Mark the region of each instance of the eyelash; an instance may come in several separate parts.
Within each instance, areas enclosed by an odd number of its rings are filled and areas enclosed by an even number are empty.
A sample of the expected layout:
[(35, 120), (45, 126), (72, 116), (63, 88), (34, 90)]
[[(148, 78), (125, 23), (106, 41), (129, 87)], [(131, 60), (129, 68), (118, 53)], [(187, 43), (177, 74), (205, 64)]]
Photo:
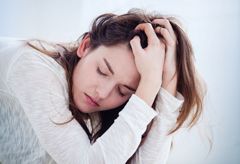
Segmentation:
[[(98, 73), (104, 76), (108, 76), (107, 75), (101, 72), (98, 66), (97, 71)], [(126, 95), (122, 94), (120, 91), (118, 92), (120, 96), (124, 97)]]
[(99, 68), (98, 66), (97, 71), (98, 73), (104, 76), (108, 76), (107, 75), (103, 73), (102, 73)]

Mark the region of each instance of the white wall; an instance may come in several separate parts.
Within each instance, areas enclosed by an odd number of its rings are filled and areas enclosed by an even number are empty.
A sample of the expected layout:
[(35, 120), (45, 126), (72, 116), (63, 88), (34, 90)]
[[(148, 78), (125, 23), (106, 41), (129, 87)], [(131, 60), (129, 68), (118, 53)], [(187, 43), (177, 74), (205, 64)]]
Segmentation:
[[(174, 148), (169, 157), (169, 164), (223, 164), (227, 163), (234, 164), (240, 163), (240, 137), (238, 137), (240, 130), (240, 119), (237, 118), (240, 116), (240, 89), (239, 85), (240, 79), (240, 74), (238, 71), (240, 68), (240, 18), (240, 1), (236, 0), (198, 0), (188, 0), (176, 1), (172, 0), (130, 1), (125, 0), (113, 1), (108, 0), (102, 1), (82, 0), (40, 0), (0, 0), (0, 36), (5, 36), (25, 38), (29, 38), (36, 37), (44, 39), (63, 41), (68, 41), (77, 39), (83, 32), (87, 31), (93, 18), (100, 14), (107, 12), (111, 12), (122, 13), (133, 7), (137, 7), (149, 10), (156, 10), (166, 14), (176, 15), (184, 24), (192, 42), (195, 52), (197, 66), (200, 72), (206, 81), (209, 89), (205, 114), (209, 120), (208, 124), (201, 121), (198, 128), (196, 127), (189, 131), (185, 130), (180, 131), (176, 136), (174, 142)], [(208, 145), (205, 137), (209, 128), (213, 136), (213, 149), (207, 157)]]

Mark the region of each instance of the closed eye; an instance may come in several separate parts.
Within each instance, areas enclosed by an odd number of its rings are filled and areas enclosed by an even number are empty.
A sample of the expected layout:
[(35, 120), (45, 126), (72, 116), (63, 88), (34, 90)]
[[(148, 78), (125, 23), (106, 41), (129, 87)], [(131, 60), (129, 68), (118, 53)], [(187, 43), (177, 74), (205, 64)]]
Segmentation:
[[(107, 76), (107, 74), (103, 73), (100, 69), (98, 66), (97, 71), (100, 75)], [(121, 92), (119, 88), (118, 90), (118, 94), (122, 97), (127, 96)]]
[(107, 74), (105, 74), (101, 71), (99, 67), (98, 66), (97, 71), (98, 73), (102, 75), (107, 76)]
[(118, 92), (120, 96), (125, 97), (123, 96), (127, 96), (125, 95), (123, 93), (122, 94), (119, 88), (119, 92)]

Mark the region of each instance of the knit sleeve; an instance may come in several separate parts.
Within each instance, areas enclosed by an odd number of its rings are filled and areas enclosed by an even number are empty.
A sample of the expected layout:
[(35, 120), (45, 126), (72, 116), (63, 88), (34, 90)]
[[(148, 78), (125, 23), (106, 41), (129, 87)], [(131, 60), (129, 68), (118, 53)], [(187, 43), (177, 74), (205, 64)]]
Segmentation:
[(178, 92), (176, 97), (173, 96), (165, 90), (166, 89), (161, 88), (158, 94), (157, 100), (156, 109), (158, 113), (157, 117), (154, 118), (152, 126), (145, 140), (142, 145), (138, 148), (131, 161), (130, 160), (130, 164), (144, 164), (148, 163), (155, 164), (166, 164), (170, 151), (173, 134), (167, 135), (170, 130), (175, 126), (181, 105), (183, 104), (184, 100), (183, 96)]
[(156, 111), (145, 103), (141, 98), (134, 94), (130, 98), (123, 110), (119, 113), (119, 117), (115, 120), (113, 124), (95, 143), (91, 144), (86, 133), (76, 120), (74, 119), (68, 123), (60, 125), (55, 123), (63, 119), (67, 119), (71, 117), (68, 107), (68, 101), (66, 84), (58, 75), (63, 73), (58, 68), (51, 59), (30, 51), (30, 52), (23, 54), (14, 64), (8, 74), (8, 83), (13, 93), (17, 98), (22, 106), (38, 138), (41, 145), (57, 163), (80, 164), (124, 164), (128, 159), (136, 150), (141, 141), (141, 137), (150, 121), (157, 115)]

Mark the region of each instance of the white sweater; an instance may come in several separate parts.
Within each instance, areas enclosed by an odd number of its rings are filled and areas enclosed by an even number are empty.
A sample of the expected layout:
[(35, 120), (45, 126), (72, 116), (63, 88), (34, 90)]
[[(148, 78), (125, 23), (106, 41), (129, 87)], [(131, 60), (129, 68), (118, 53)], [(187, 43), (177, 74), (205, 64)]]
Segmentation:
[[(76, 164), (124, 164), (135, 153), (134, 157), (130, 164), (166, 164), (170, 150), (172, 135), (167, 136), (166, 133), (175, 125), (179, 110), (184, 100), (179, 92), (175, 98), (162, 88), (158, 93), (157, 107), (154, 109), (148, 105), (140, 98), (134, 94), (130, 97), (129, 101), (112, 125), (95, 143), (91, 144), (86, 133), (77, 121), (74, 119), (70, 122), (62, 125), (58, 125), (52, 122), (64, 122), (72, 118), (72, 114), (68, 108), (68, 88), (64, 70), (54, 59), (35, 50), (26, 46), (23, 41), (12, 39), (0, 39), (0, 163), (4, 164), (19, 163), (51, 163)], [(145, 131), (147, 126), (153, 118), (153, 125), (143, 145), (138, 148), (142, 135)]]

